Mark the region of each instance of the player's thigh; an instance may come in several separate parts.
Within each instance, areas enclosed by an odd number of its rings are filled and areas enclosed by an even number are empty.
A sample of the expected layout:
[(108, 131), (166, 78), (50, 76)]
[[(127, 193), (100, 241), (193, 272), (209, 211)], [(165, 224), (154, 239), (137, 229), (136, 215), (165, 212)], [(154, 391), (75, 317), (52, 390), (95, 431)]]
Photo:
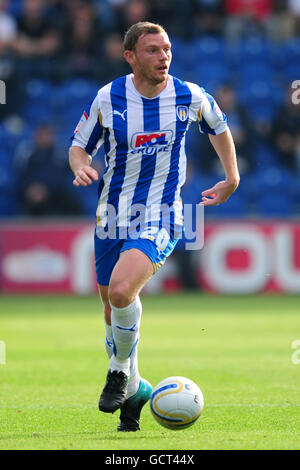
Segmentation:
[(133, 301), (145, 284), (153, 274), (153, 263), (145, 253), (136, 248), (132, 248), (125, 251), (121, 252), (120, 257), (113, 270), (110, 281), (108, 292), (109, 298), (113, 305), (120, 308), (127, 306)]
[(108, 290), (108, 286), (105, 286), (98, 284), (98, 289), (99, 295), (103, 304), (104, 310), (105, 321), (109, 326), (111, 323), (111, 308), (109, 302)]

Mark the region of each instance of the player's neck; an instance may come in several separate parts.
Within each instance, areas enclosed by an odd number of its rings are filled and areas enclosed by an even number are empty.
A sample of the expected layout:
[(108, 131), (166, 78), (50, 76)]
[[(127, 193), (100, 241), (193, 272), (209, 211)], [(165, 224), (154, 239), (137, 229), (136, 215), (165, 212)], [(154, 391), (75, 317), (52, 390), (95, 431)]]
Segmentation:
[(133, 83), (137, 91), (143, 96), (149, 98), (153, 98), (157, 96), (166, 88), (168, 81), (168, 76), (165, 81), (158, 84), (153, 84), (143, 78), (133, 74), (132, 79)]

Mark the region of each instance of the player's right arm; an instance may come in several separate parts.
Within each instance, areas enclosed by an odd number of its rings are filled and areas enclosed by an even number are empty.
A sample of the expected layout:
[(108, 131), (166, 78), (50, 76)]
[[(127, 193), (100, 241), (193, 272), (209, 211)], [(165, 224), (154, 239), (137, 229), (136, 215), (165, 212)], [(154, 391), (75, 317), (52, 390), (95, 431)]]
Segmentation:
[(102, 125), (102, 118), (98, 101), (98, 93), (93, 100), (89, 104), (85, 110), (74, 132), (72, 139), (72, 144), (69, 150), (69, 163), (75, 177), (72, 183), (76, 186), (86, 186), (99, 179), (98, 173), (95, 169), (91, 167), (92, 158), (97, 152), (101, 144), (103, 143), (104, 129)]
[(98, 181), (98, 173), (95, 169), (90, 166), (92, 159), (90, 155), (82, 148), (75, 145), (69, 148), (69, 160), (70, 166), (73, 172), (75, 177), (72, 183), (76, 186), (86, 186), (90, 184), (94, 181)]

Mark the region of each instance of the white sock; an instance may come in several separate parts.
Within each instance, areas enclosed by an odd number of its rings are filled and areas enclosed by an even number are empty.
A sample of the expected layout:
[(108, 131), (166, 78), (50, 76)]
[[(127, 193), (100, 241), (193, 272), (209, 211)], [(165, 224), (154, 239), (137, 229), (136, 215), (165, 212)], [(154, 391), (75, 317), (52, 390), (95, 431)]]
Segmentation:
[[(135, 394), (138, 390), (141, 378), (138, 368), (138, 347), (136, 346), (130, 358), (130, 373), (127, 392), (127, 399)], [(106, 324), (105, 323), (106, 328), (106, 332), (105, 345), (109, 360), (113, 354), (113, 345), (111, 333), (111, 326)]]
[(105, 342), (105, 346), (109, 359), (110, 359), (113, 353), (113, 342), (112, 338), (111, 325), (109, 325), (105, 322), (106, 333)]
[[(138, 390), (141, 378), (138, 368), (138, 344), (132, 353), (130, 357), (130, 373), (127, 392), (127, 399), (135, 394)], [(111, 325), (109, 325), (105, 322), (106, 335), (105, 340), (105, 346), (107, 353), (109, 360), (113, 354), (113, 342), (112, 338)]]
[(130, 357), (130, 373), (127, 392), (127, 396), (126, 397), (127, 399), (135, 394), (138, 390), (141, 378), (138, 368), (138, 346), (136, 346), (131, 356)]
[[(111, 303), (111, 329), (113, 345), (113, 354), (110, 359), (109, 368), (112, 370), (123, 371), (126, 375), (130, 376), (131, 357), (134, 356), (133, 359), (134, 375), (136, 375), (137, 359), (135, 351), (136, 350), (139, 337), (139, 329), (142, 307), (138, 295), (135, 300), (129, 305), (123, 308), (116, 308)], [(136, 380), (133, 376), (133, 381)]]

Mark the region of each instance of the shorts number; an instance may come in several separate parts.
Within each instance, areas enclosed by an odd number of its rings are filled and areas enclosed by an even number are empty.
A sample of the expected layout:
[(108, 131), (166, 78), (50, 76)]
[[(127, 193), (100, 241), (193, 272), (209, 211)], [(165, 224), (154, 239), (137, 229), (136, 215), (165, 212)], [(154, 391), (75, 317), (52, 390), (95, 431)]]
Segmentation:
[(159, 230), (158, 227), (153, 226), (149, 226), (143, 232), (140, 237), (141, 238), (146, 239), (150, 239), (150, 240), (155, 242), (158, 248), (162, 251), (164, 251), (168, 244), (170, 239), (170, 237), (166, 229), (164, 228), (163, 228)]
[(157, 235), (156, 240), (156, 244), (161, 251), (164, 251), (168, 244), (170, 239), (170, 237), (166, 229), (164, 228), (162, 228)]

